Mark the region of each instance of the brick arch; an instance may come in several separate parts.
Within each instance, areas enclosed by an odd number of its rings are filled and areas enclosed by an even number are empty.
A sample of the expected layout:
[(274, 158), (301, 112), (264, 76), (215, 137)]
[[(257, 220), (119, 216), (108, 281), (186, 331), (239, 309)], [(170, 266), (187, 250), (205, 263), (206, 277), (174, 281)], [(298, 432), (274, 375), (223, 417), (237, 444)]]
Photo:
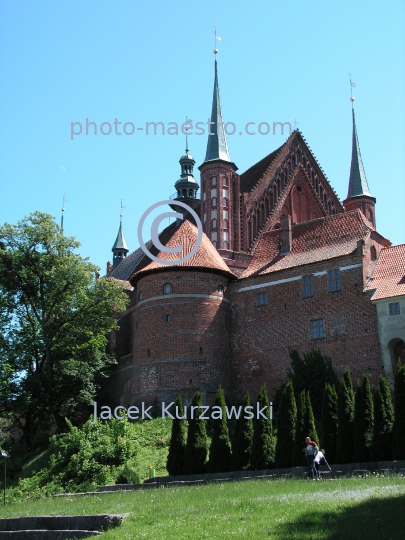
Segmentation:
[(310, 210), (309, 197), (305, 187), (300, 183), (295, 186), (294, 187), (292, 195), (292, 217), (293, 223), (299, 223), (310, 220)]

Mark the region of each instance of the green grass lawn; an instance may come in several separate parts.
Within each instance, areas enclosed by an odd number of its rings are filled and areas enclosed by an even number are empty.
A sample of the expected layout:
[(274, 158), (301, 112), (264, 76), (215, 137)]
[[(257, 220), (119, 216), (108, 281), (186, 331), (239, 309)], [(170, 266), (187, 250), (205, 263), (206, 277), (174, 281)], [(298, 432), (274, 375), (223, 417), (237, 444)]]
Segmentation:
[(286, 540), (360, 540), (403, 540), (405, 536), (405, 478), (401, 476), (386, 477), (356, 478), (316, 482), (299, 480), (257, 480), (200, 486), (154, 489), (136, 492), (121, 492), (96, 496), (53, 498), (10, 504), (0, 509), (0, 517), (32, 515), (58, 514), (131, 513), (122, 527), (105, 533), (100, 537), (106, 540), (141, 539), (153, 540), (218, 538), (225, 539), (238, 538)]

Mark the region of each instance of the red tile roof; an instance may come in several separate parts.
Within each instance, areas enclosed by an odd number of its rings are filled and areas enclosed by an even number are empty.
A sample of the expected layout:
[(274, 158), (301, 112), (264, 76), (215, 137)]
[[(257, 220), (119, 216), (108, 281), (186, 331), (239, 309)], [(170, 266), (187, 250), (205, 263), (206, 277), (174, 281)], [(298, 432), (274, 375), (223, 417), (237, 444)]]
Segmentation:
[(242, 274), (241, 278), (268, 274), (285, 269), (314, 263), (350, 254), (356, 250), (358, 241), (367, 237), (374, 229), (359, 209), (334, 215), (298, 224), (292, 226), (292, 248), (289, 254), (280, 256), (280, 244), (281, 230), (276, 230), (263, 234), (253, 255), (253, 259), (246, 271)]
[[(196, 253), (187, 260), (175, 265), (167, 265), (153, 261), (141, 268), (136, 270), (130, 279), (131, 283), (135, 283), (141, 276), (147, 272), (159, 270), (168, 270), (172, 268), (177, 268), (209, 269), (224, 273), (231, 277), (236, 277), (231, 271), (204, 232), (202, 241), (200, 246)], [(196, 226), (187, 219), (184, 219), (179, 226), (174, 223), (167, 228), (159, 237), (161, 242), (167, 247), (176, 247), (182, 245), (183, 247), (182, 251), (173, 254), (160, 251), (156, 254), (151, 251), (157, 258), (170, 261), (179, 259), (187, 255), (195, 245), (197, 240), (198, 230)]]
[(405, 244), (384, 248), (381, 251), (374, 271), (371, 278), (367, 284), (366, 290), (375, 290), (372, 300), (388, 298), (405, 295)]

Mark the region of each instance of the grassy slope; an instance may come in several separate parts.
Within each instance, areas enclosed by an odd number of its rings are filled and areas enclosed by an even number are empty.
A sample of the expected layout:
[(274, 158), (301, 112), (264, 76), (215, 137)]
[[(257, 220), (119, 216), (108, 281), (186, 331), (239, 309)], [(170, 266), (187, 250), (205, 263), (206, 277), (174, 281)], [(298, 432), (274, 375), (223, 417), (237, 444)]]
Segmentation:
[(273, 481), (257, 480), (203, 486), (149, 490), (141, 492), (125, 492), (86, 497), (56, 498), (12, 504), (0, 509), (0, 516), (38, 515), (43, 514), (130, 513), (129, 517), (121, 528), (104, 533), (101, 537), (106, 540), (145, 539), (156, 540), (218, 538), (224, 539), (239, 538), (286, 540), (374, 540), (403, 540), (405, 527), (405, 478), (400, 476), (343, 479), (316, 483), (301, 480)]

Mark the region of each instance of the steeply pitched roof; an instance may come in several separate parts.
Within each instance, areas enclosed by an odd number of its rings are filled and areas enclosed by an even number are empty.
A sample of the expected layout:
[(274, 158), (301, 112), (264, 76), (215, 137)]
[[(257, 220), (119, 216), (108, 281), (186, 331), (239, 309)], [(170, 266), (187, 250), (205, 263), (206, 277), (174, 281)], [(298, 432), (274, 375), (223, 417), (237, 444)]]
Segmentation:
[(124, 237), (122, 227), (122, 222), (120, 222), (119, 230), (117, 236), (117, 237), (112, 248), (112, 251), (119, 250), (124, 250), (129, 251), (129, 250)]
[(249, 192), (255, 185), (259, 179), (261, 179), (267, 169), (286, 145), (289, 139), (284, 143), (284, 144), (251, 167), (246, 171), (240, 175), (240, 188), (242, 192)]
[[(226, 274), (231, 277), (236, 277), (231, 271), (206, 235), (203, 233), (202, 243), (196, 253), (187, 260), (178, 264), (172, 265), (167, 265), (158, 262), (152, 261), (145, 256), (145, 259), (150, 261), (146, 266), (139, 265), (130, 280), (133, 285), (138, 278), (148, 272), (154, 271), (184, 268), (203, 269), (211, 270)], [(177, 227), (175, 222), (165, 229), (159, 237), (161, 243), (167, 247), (174, 247), (183, 246), (182, 251), (175, 253), (170, 253), (158, 251), (156, 255), (159, 259), (171, 261), (179, 259), (187, 255), (195, 245), (197, 240), (198, 230), (196, 226), (187, 219), (185, 219)]]
[(393, 246), (382, 249), (375, 268), (371, 278), (367, 284), (365, 290), (375, 290), (371, 300), (375, 300), (405, 295), (405, 244)]
[(292, 248), (289, 254), (280, 257), (280, 230), (276, 230), (263, 234), (254, 253), (252, 261), (240, 279), (257, 275), (264, 275), (285, 269), (314, 263), (350, 254), (356, 250), (358, 241), (365, 238), (374, 230), (359, 209), (349, 212), (343, 213), (293, 225), (292, 230)]
[[(144, 257), (145, 255), (140, 247), (121, 261), (118, 266), (111, 271), (107, 276), (120, 280), (127, 281), (134, 270), (138, 265)], [(152, 241), (150, 240), (145, 244), (148, 249), (150, 249), (152, 245)]]
[(367, 181), (361, 156), (356, 126), (354, 109), (352, 109), (353, 134), (352, 135), (352, 156), (347, 199), (348, 198), (363, 196), (371, 196)]
[(212, 124), (210, 127), (210, 133), (214, 133), (208, 135), (208, 138), (206, 154), (204, 162), (207, 162), (220, 159), (224, 161), (231, 162), (224, 126), (221, 107), (217, 70), (217, 62), (215, 59), (215, 73), (212, 108), (211, 119)]

